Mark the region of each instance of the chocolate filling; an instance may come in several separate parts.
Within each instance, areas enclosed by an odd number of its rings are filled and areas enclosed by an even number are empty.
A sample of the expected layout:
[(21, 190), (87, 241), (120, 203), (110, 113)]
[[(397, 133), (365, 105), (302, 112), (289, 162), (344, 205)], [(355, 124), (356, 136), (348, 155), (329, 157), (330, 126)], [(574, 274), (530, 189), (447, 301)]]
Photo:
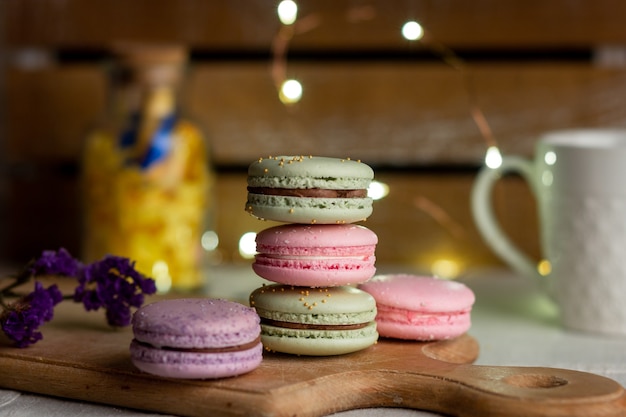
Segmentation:
[(367, 197), (367, 189), (345, 190), (337, 190), (313, 188), (311, 189), (287, 189), (263, 187), (248, 187), (248, 192), (253, 194), (270, 195), (297, 197), (324, 198), (363, 198)]
[(261, 324), (272, 325), (270, 326), (279, 327), (293, 329), (299, 329), (322, 330), (355, 330), (360, 329), (366, 327), (369, 323), (346, 324), (334, 325), (308, 324), (302, 323), (284, 322), (265, 318), (261, 318)]
[(163, 347), (157, 347), (148, 343), (140, 341), (134, 339), (135, 342), (142, 346), (165, 350), (172, 351), (186, 352), (195, 353), (220, 353), (231, 352), (244, 351), (252, 348), (259, 344), (261, 340), (259, 335), (255, 340), (241, 345), (232, 346), (216, 348), (182, 348), (162, 346)]

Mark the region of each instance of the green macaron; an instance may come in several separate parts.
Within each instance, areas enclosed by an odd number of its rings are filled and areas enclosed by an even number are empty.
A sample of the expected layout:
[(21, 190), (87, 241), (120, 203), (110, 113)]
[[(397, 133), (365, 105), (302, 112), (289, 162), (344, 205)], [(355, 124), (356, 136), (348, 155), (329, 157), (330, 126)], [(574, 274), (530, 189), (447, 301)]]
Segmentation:
[(374, 173), (371, 167), (357, 160), (315, 156), (275, 156), (277, 157), (260, 158), (249, 166), (247, 179), (248, 191), (246, 211), (257, 218), (282, 222), (309, 224), (317, 223), (322, 224), (351, 223), (364, 220), (372, 213), (372, 200), (367, 194), (367, 189), (373, 179)]
[(375, 320), (377, 310), (375, 301), (370, 294), (351, 286), (344, 286), (317, 288), (301, 287), (274, 284), (257, 288), (250, 296), (250, 306), (254, 307), (261, 318), (261, 340), (266, 350), (299, 355), (318, 356), (340, 355), (362, 350), (376, 343), (378, 336)]

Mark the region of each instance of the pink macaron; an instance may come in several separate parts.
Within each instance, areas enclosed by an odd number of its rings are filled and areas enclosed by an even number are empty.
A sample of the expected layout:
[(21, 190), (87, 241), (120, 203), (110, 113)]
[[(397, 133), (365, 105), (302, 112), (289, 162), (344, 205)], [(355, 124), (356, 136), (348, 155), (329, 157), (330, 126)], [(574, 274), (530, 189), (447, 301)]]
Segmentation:
[(421, 341), (442, 340), (454, 338), (468, 331), (471, 325), (470, 312), (475, 300), (474, 294), (470, 288), (459, 282), (427, 277), (404, 274), (376, 276), (366, 283), (360, 284), (359, 288), (371, 294), (376, 301), (378, 311), (376, 318), (379, 334), (383, 337)]
[(139, 370), (162, 377), (193, 379), (213, 379), (234, 376), (249, 372), (258, 367), (262, 360), (262, 344), (260, 340), (260, 319), (254, 309), (232, 301), (201, 298), (163, 300), (142, 306), (133, 316), (132, 323), (134, 338), (130, 346), (131, 361)]
[(261, 277), (277, 283), (299, 286), (320, 287), (335, 286), (362, 283), (373, 277), (375, 273), (375, 250), (378, 239), (376, 234), (363, 226), (351, 224), (309, 225), (288, 224), (265, 229), (256, 236), (257, 254), (252, 268)]

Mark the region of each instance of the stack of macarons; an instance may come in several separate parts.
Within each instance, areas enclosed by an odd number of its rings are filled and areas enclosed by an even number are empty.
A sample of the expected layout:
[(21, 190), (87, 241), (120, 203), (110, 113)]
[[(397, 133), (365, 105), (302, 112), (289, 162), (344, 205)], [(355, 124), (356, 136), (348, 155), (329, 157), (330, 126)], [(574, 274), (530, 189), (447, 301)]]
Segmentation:
[(278, 156), (260, 159), (250, 165), (248, 172), (248, 193), (246, 211), (257, 218), (285, 223), (262, 231), (256, 236), (257, 254), (252, 267), (256, 274), (274, 283), (257, 289), (250, 295), (250, 305), (255, 308), (261, 319), (261, 339), (266, 350), (291, 354), (318, 356), (338, 355), (362, 350), (374, 344), (378, 338), (376, 327), (376, 302), (370, 294), (354, 287), (375, 275), (375, 250), (378, 240), (375, 233), (363, 226), (354, 224), (367, 218), (372, 212), (372, 201), (366, 193), (374, 174), (369, 166), (357, 160), (312, 156)]

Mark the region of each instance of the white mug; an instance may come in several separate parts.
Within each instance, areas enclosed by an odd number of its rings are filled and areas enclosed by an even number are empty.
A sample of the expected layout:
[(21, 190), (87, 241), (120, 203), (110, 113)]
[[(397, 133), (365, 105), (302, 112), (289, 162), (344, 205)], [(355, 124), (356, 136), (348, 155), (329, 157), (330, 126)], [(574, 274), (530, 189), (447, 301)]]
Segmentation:
[[(541, 136), (537, 143), (534, 161), (512, 156), (504, 156), (501, 165), (496, 168), (483, 168), (476, 179), (472, 192), (472, 212), (477, 226), (487, 244), (515, 271), (526, 276), (534, 277), (548, 284), (550, 293), (558, 305), (563, 326), (570, 329), (608, 334), (626, 334), (626, 130), (612, 129), (580, 129), (549, 132)], [(502, 230), (494, 216), (490, 199), (492, 187), (503, 173), (517, 173), (527, 181), (537, 200), (539, 215), (541, 247), (544, 262), (543, 275), (538, 268), (540, 263), (532, 260), (513, 243)]]

